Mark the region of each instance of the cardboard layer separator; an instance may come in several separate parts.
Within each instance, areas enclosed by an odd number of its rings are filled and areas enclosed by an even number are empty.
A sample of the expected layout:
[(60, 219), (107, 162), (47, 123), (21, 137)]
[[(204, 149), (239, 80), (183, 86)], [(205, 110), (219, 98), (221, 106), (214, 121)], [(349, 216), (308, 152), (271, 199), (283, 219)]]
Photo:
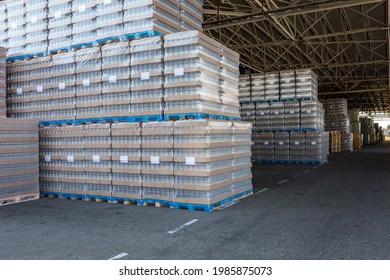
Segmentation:
[(29, 120), (23, 120), (0, 118), (0, 206), (27, 201), (39, 198), (39, 152), (38, 125), (35, 121)]

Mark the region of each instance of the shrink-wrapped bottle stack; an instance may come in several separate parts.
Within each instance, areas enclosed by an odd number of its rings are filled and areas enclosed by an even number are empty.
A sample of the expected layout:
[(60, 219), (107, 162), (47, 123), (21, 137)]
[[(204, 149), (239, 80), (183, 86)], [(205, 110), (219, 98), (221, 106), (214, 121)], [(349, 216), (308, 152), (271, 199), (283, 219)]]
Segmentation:
[(359, 120), (359, 109), (352, 109), (348, 111), (348, 112), (350, 120), (350, 126), (351, 132), (353, 135), (353, 150), (359, 150), (362, 148), (363, 144), (363, 139), (362, 135), (361, 124)]
[(0, 206), (23, 202), (33, 200), (39, 198), (39, 168), (38, 155), (39, 151), (38, 142), (38, 126), (34, 121), (28, 120), (11, 120), (6, 118), (0, 117)]
[[(175, 208), (211, 210), (252, 194), (251, 153), (251, 123), (239, 122), (239, 55), (202, 33), (203, 0), (71, 0), (8, 0), (0, 4), (0, 11), (4, 11), (5, 17), (0, 16), (0, 40), (8, 49), (8, 68), (6, 96), (8, 117), (32, 119), (40, 123), (40, 187), (43, 194), (65, 198), (128, 203), (166, 205)], [(16, 24), (11, 26), (9, 14)], [(18, 31), (11, 34), (10, 27)]]
[(202, 0), (191, 1), (187, 0), (150, 0), (146, 1), (126, 0), (5, 0), (0, 5), (0, 45), (7, 47), (7, 54), (10, 58), (31, 57), (64, 50), (115, 40), (133, 39), (145, 36), (155, 36), (190, 30), (202, 30), (203, 15)]
[(163, 111), (164, 83), (164, 79), (163, 72), (164, 68), (163, 37), (154, 37), (145, 39), (132, 41), (130, 45), (131, 59), (131, 115), (133, 120), (137, 121), (142, 120), (143, 116), (149, 116), (147, 121), (162, 121)]
[[(238, 54), (230, 50), (198, 31), (189, 31), (179, 33), (135, 40), (128, 42), (119, 42), (96, 47), (89, 47), (38, 58), (13, 61), (8, 63), (7, 95), (8, 103), (8, 116), (14, 118), (35, 118), (43, 124), (61, 124), (70, 123), (77, 124), (94, 121), (155, 121), (200, 118), (212, 118), (234, 120), (240, 119), (238, 97), (239, 77), (238, 73), (239, 61)], [(284, 119), (284, 108), (282, 108), (277, 120), (276, 125)], [(255, 118), (255, 104), (249, 113)]]
[(114, 201), (134, 202), (143, 205), (153, 203), (177, 208), (198, 209), (209, 211), (219, 206), (243, 197), (252, 193), (251, 172), (251, 134), (252, 128), (249, 123), (214, 120), (188, 120), (178, 121), (135, 123), (91, 124), (75, 126), (43, 126), (40, 130), (40, 140), (41, 190), (44, 194), (62, 197)]
[(375, 142), (375, 133), (374, 120), (370, 117), (361, 117), (359, 118), (361, 125), (361, 130), (363, 138), (363, 144), (366, 145), (374, 144)]
[[(287, 163), (324, 163), (327, 158), (327, 153), (323, 146), (327, 143), (328, 139), (324, 129), (324, 107), (317, 99), (318, 94), (317, 75), (311, 70), (296, 70), (292, 71), (275, 72), (240, 76), (239, 84), (240, 94), (239, 98), (241, 105), (240, 111), (242, 120), (253, 123), (253, 159), (260, 162), (268, 163), (272, 162)], [(323, 137), (323, 141), (314, 141), (317, 148), (307, 147), (306, 137), (308, 132), (319, 132), (319, 136)], [(318, 152), (317, 158), (311, 155), (314, 151)], [(310, 150), (310, 154), (306, 157), (306, 150)]]
[[(348, 103), (346, 99), (340, 98), (333, 99), (327, 99), (323, 101), (325, 105), (325, 127), (326, 131), (330, 131), (340, 132), (341, 136), (341, 140), (339, 142), (337, 137), (330, 137), (331, 144), (330, 146), (331, 152), (353, 151), (353, 134), (351, 134), (350, 119), (348, 112)], [(337, 147), (338, 144), (341, 147)]]
[(101, 49), (102, 55), (102, 93), (102, 116), (104, 119), (112, 117), (130, 116), (130, 104), (131, 96), (130, 91), (131, 81), (129, 78), (131, 74), (129, 66), (131, 62), (129, 44), (122, 42), (103, 45)]

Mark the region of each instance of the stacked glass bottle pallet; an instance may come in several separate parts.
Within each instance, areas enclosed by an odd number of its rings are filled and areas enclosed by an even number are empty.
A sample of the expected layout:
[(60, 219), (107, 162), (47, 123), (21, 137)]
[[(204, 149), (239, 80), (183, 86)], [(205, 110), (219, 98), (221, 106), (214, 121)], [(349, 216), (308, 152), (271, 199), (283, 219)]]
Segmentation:
[[(322, 104), (317, 99), (317, 78), (313, 71), (307, 70), (303, 71), (295, 71), (276, 73), (247, 75), (241, 76), (240, 81), (241, 116), (242, 120), (252, 122), (256, 132), (293, 132), (315, 130), (323, 130), (324, 122), (324, 112)], [(248, 96), (248, 78), (250, 81), (250, 98)], [(242, 101), (250, 99), (249, 101)]]
[[(323, 134), (324, 128), (324, 110), (322, 105), (317, 99), (318, 94), (317, 89), (317, 75), (311, 70), (299, 70), (295, 71), (287, 71), (248, 75), (240, 76), (240, 82), (241, 120), (253, 123), (254, 133), (253, 159), (262, 162), (281, 162), (285, 163), (294, 162), (316, 162), (321, 163), (326, 161), (327, 153), (322, 147), (326, 142), (326, 134)], [(320, 136), (324, 138), (317, 147), (318, 156), (316, 160), (312, 160), (312, 158), (306, 158), (306, 142), (305, 137), (307, 131), (320, 132)]]
[(372, 118), (368, 117), (360, 117), (359, 119), (361, 124), (361, 128), (363, 137), (363, 144), (366, 145), (374, 144), (375, 142), (375, 134), (374, 121)]
[(0, 117), (6, 117), (6, 60), (5, 62), (6, 54), (6, 49), (2, 47), (0, 47)]
[(189, 121), (136, 123), (94, 124), (74, 126), (48, 126), (40, 128), (40, 168), (41, 192), (48, 195), (56, 195), (61, 197), (130, 202), (135, 202), (143, 205), (149, 203), (165, 204), (175, 208), (201, 209), (209, 211), (221, 205), (252, 193), (251, 172), (251, 127), (249, 123), (212, 120), (187, 120)]
[(174, 123), (169, 121), (170, 122), (158, 122), (142, 123), (141, 151), (142, 168), (141, 170), (142, 176), (142, 197), (146, 199), (150, 202), (159, 201), (168, 203), (172, 201), (174, 196), (174, 163), (173, 159), (174, 149)]
[(101, 49), (102, 55), (102, 116), (106, 119), (112, 117), (120, 119), (121, 116), (130, 116), (130, 105), (131, 101), (130, 86), (131, 80), (129, 79), (131, 72), (129, 65), (131, 65), (129, 44), (125, 42), (103, 45)]
[(163, 71), (164, 64), (163, 41), (161, 37), (154, 37), (145, 39), (132, 41), (130, 45), (131, 59), (131, 115), (133, 121), (140, 121), (144, 120), (144, 116), (148, 116), (148, 120), (161, 121), (163, 113), (164, 81)]
[(329, 142), (329, 136), (327, 132), (319, 131), (307, 131), (305, 132), (269, 132), (253, 133), (252, 137), (254, 144), (252, 151), (252, 159), (262, 163), (304, 163), (321, 164), (327, 161)]
[(251, 76), (249, 75), (241, 75), (239, 78), (239, 102), (243, 104), (246, 104), (250, 102), (251, 100), (251, 89), (254, 89), (255, 84), (251, 84)]
[(361, 149), (363, 145), (363, 141), (362, 140), (363, 138), (361, 132), (361, 124), (359, 120), (359, 109), (352, 109), (348, 111), (350, 122), (350, 126), (351, 132), (353, 135), (353, 150), (359, 150)]
[(239, 58), (238, 54), (228, 49), (209, 37), (198, 31), (190, 31), (166, 35), (164, 39), (164, 58), (165, 94), (164, 98), (165, 104), (164, 116), (165, 120), (172, 118), (181, 118), (185, 117), (194, 118), (201, 118), (206, 116), (217, 117), (221, 115), (233, 118), (239, 118), (238, 89), (238, 74)]
[(350, 119), (348, 113), (348, 103), (346, 99), (340, 98), (334, 99), (327, 99), (323, 101), (325, 106), (325, 127), (326, 131), (339, 131), (341, 134), (341, 142), (336, 141), (333, 145), (336, 143), (340, 143), (340, 148), (335, 148), (331, 150), (336, 151), (353, 151), (353, 136), (350, 132)]
[(141, 172), (142, 168), (141, 153), (141, 123), (116, 123), (111, 125), (111, 138), (112, 170), (112, 192), (111, 199), (115, 201), (120, 200), (126, 201), (127, 199), (132, 200), (142, 200), (142, 176)]
[[(242, 83), (240, 87), (240, 97), (245, 99), (240, 102), (272, 102), (283, 101), (306, 100), (317, 100), (318, 96), (318, 78), (314, 71), (309, 69), (304, 70), (292, 70), (277, 72), (273, 72), (260, 74), (244, 75), (240, 77)], [(249, 82), (250, 88), (247, 87)], [(248, 90), (251, 92), (248, 95)], [(241, 97), (241, 93), (244, 95)]]
[(16, 120), (4, 118), (0, 118), (0, 206), (27, 201), (39, 198), (39, 172), (38, 155), (39, 151), (38, 128), (37, 123), (31, 120)]
[(150, 0), (146, 1), (128, 0), (7, 0), (0, 3), (0, 42), (8, 48), (7, 55), (11, 57), (30, 57), (60, 50), (94, 44), (114, 39), (133, 38), (144, 36), (150, 36), (163, 35), (175, 32), (190, 30), (202, 30), (203, 16), (203, 0)]
[(93, 121), (159, 121), (173, 119), (211, 117), (209, 118), (239, 119), (238, 85), (239, 81), (238, 74), (239, 56), (198, 31), (189, 31), (169, 35), (143, 39), (109, 44), (99, 47), (90, 47), (38, 58), (8, 62), (8, 84), (7, 95), (9, 116), (17, 118), (35, 118), (47, 124), (79, 123)]

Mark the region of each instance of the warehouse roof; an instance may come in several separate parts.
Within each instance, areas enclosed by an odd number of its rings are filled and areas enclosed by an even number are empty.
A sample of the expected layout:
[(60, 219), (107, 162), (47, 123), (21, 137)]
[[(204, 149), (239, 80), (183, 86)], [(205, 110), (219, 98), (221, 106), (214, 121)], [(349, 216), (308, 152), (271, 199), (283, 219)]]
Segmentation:
[(301, 0), (205, 0), (205, 32), (241, 54), (242, 65), (248, 68), (253, 72), (263, 72), (279, 70), (306, 68), (314, 68), (319, 75), (319, 86), (320, 98), (344, 97), (348, 99), (350, 106), (369, 112), (388, 112), (390, 107), (389, 72), (390, 33), (389, 24), (389, 17), (390, 13), (389, 0), (346, 0), (342, 1), (330, 0), (325, 1)]

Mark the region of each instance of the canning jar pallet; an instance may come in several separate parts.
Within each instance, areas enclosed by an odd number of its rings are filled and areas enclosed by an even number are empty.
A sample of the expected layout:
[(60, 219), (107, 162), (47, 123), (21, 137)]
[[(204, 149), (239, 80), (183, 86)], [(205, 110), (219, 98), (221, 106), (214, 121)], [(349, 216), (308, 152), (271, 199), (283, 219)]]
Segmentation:
[(13, 204), (30, 201), (39, 199), (40, 195), (38, 194), (31, 194), (29, 195), (24, 195), (16, 196), (8, 198), (4, 198), (0, 199), (0, 206), (3, 206)]

